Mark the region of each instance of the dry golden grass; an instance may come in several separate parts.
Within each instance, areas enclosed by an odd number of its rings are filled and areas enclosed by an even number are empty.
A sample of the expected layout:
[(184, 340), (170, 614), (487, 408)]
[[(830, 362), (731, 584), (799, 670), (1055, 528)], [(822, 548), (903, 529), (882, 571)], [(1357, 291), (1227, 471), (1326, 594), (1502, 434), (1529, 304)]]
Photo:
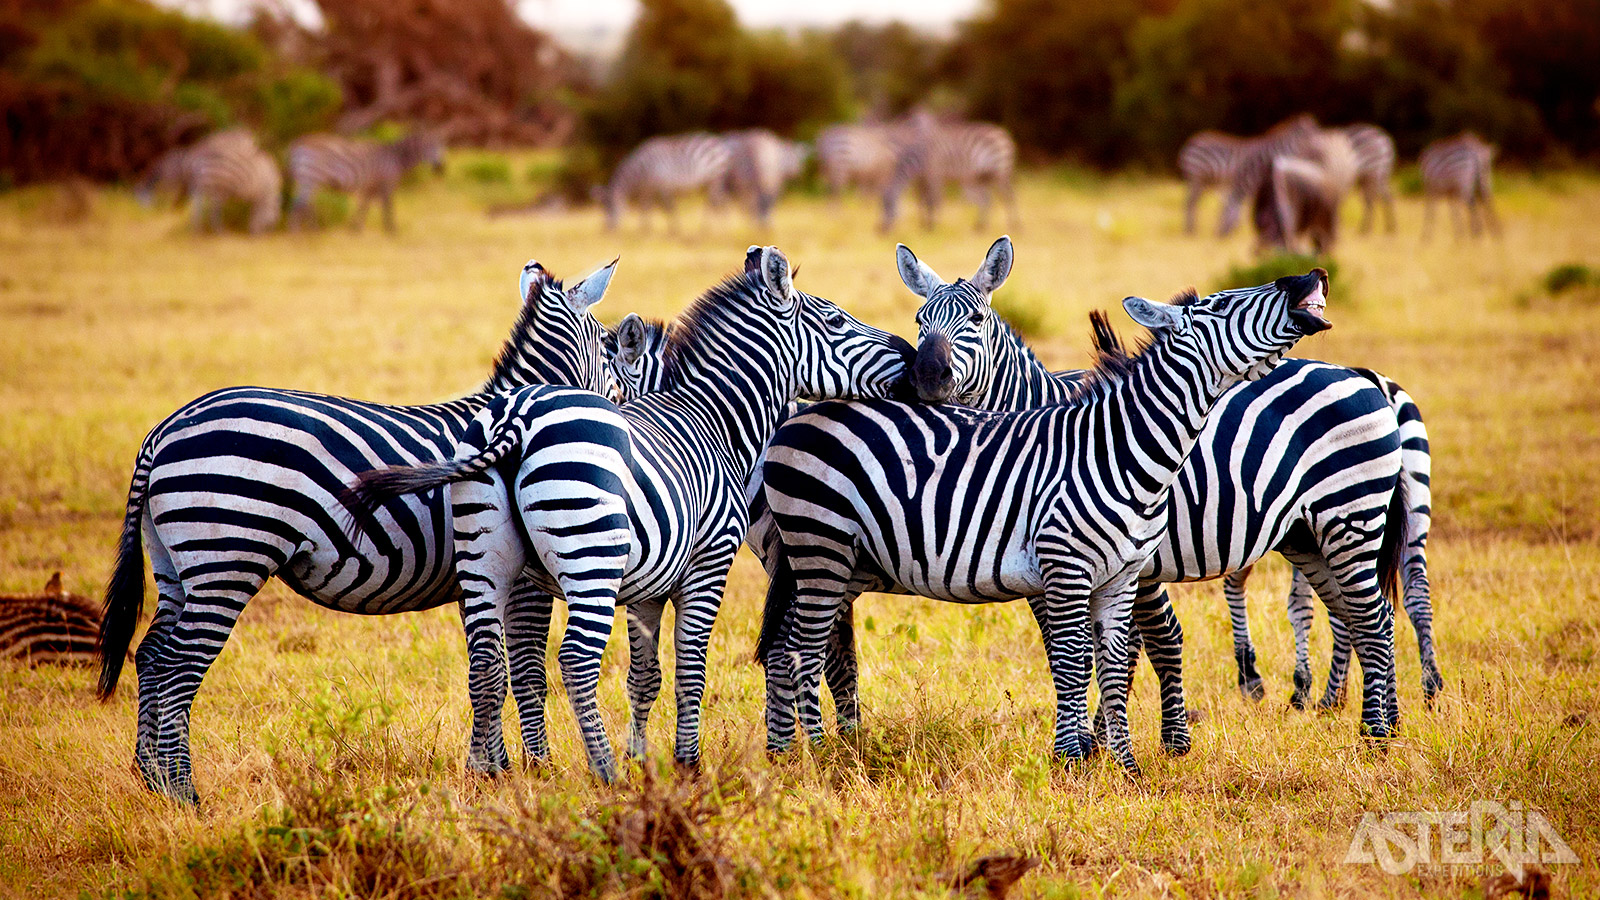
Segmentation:
[[(1135, 680), (1134, 729), (1145, 778), (1131, 784), (1109, 763), (1064, 772), (1047, 758), (1053, 698), (1035, 628), (1021, 604), (971, 609), (902, 598), (866, 598), (858, 607), (866, 731), (770, 762), (763, 755), (761, 672), (750, 662), (764, 577), (741, 557), (712, 642), (705, 736), (708, 796), (634, 773), (615, 789), (591, 783), (562, 695), (552, 695), (553, 767), (488, 783), (463, 773), (468, 714), (459, 623), (452, 609), (374, 620), (322, 611), (273, 582), (249, 608), (194, 704), (193, 745), (203, 810), (192, 814), (145, 793), (132, 770), (133, 677), (109, 704), (92, 699), (90, 672), (0, 667), (0, 893), (42, 896), (131, 891), (156, 896), (544, 896), (565, 864), (597, 894), (680, 895), (665, 870), (618, 850), (654, 827), (653, 809), (699, 810), (678, 831), (711, 848), (718, 890), (757, 896), (942, 896), (947, 879), (989, 853), (1033, 854), (1043, 860), (1012, 897), (1462, 895), (1498, 869), (1428, 867), (1402, 878), (1340, 862), (1363, 811), (1465, 809), (1473, 800), (1523, 801), (1543, 811), (1583, 862), (1552, 868), (1558, 895), (1600, 892), (1600, 616), (1600, 400), (1600, 297), (1546, 298), (1536, 284), (1556, 263), (1600, 261), (1600, 179), (1506, 179), (1503, 241), (1418, 243), (1420, 203), (1402, 200), (1399, 235), (1346, 236), (1329, 313), (1338, 326), (1300, 352), (1391, 374), (1418, 398), (1433, 437), (1436, 517), (1431, 557), (1445, 695), (1425, 711), (1410, 626), (1398, 629), (1402, 736), (1380, 753), (1358, 740), (1355, 710), (1325, 717), (1286, 708), (1293, 654), (1281, 604), (1288, 572), (1274, 560), (1251, 583), (1268, 700), (1256, 706), (1238, 696), (1221, 589), (1210, 584), (1178, 588), (1190, 701), (1205, 713), (1191, 755), (1171, 761), (1159, 753), (1152, 677)], [(43, 190), (0, 197), (0, 592), (32, 590), (58, 568), (72, 591), (94, 593), (109, 571), (133, 455), (145, 431), (176, 406), (213, 387), (254, 382), (400, 402), (431, 401), (477, 385), (514, 315), (516, 271), (530, 255), (571, 277), (621, 251), (624, 260), (600, 315), (670, 315), (740, 261), (747, 243), (776, 242), (802, 265), (801, 286), (907, 335), (914, 306), (867, 206), (798, 198), (780, 208), (772, 234), (690, 210), (682, 240), (629, 226), (604, 236), (596, 212), (488, 219), (473, 185), (431, 182), (399, 197), (400, 233), (194, 237), (177, 214), (148, 214), (117, 193), (100, 193), (84, 221), (64, 222)], [(1017, 265), (1004, 302), (1034, 312), (1047, 363), (1082, 364), (1085, 313), (1132, 293), (1162, 298), (1191, 283), (1205, 290), (1249, 256), (1247, 240), (1182, 237), (1178, 184), (1147, 180), (1071, 181), (1040, 173), (1024, 181)], [(994, 233), (975, 234), (959, 205), (936, 233), (898, 233), (947, 278), (971, 272)], [(614, 739), (622, 734), (624, 644), (614, 638), (601, 693)], [(658, 704), (650, 738), (658, 752), (671, 744), (670, 699)], [(1319, 622), (1314, 649), (1325, 666), (1327, 627)]]

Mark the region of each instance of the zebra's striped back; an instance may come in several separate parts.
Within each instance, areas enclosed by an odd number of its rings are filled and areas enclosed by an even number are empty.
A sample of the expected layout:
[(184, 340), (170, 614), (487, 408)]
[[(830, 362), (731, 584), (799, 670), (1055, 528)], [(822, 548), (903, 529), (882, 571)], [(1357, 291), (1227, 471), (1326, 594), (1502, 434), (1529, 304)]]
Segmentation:
[(1015, 141), (1005, 129), (989, 123), (939, 123), (923, 115), (911, 127), (910, 136), (900, 149), (892, 176), (883, 194), (883, 216), (879, 231), (887, 231), (896, 221), (899, 196), (909, 187), (917, 186), (924, 208), (926, 226), (932, 227), (941, 195), (948, 184), (959, 184), (970, 193), (984, 188), (979, 205), (979, 228), (985, 223), (989, 189), (997, 191), (1010, 204), (1016, 155)]
[(99, 608), (87, 598), (66, 592), (62, 586), (60, 573), (56, 572), (40, 594), (0, 595), (0, 659), (15, 659), (31, 664), (89, 665), (99, 661), (98, 641), (101, 617)]
[(1345, 126), (1342, 130), (1351, 143), (1355, 154), (1358, 177), (1363, 184), (1382, 182), (1386, 184), (1392, 176), (1397, 154), (1393, 139), (1387, 131), (1376, 125), (1364, 123)]
[(420, 133), (409, 135), (389, 144), (331, 134), (321, 133), (302, 137), (291, 144), (288, 153), (288, 165), (297, 203), (306, 202), (317, 190), (326, 189), (364, 195), (391, 191), (410, 170), (425, 162), (437, 167), (442, 166), (442, 146), (436, 137)]
[(199, 208), (231, 199), (251, 203), (250, 229), (257, 232), (275, 225), (281, 217), (282, 176), (275, 158), (256, 144), (254, 136), (247, 132), (231, 131), (208, 140), (196, 147), (189, 160), (190, 192)]
[(1264, 184), (1270, 179), (1274, 161), (1280, 157), (1305, 157), (1313, 140), (1323, 132), (1314, 118), (1307, 114), (1301, 114), (1279, 123), (1260, 136), (1250, 139), (1236, 163), (1220, 223), (1219, 233), (1226, 236), (1236, 227), (1245, 203), (1260, 193)]
[(1419, 167), (1425, 195), (1440, 195), (1465, 202), (1492, 193), (1491, 168), (1495, 149), (1472, 132), (1464, 132), (1453, 137), (1434, 141), (1424, 148), (1419, 157)]
[(816, 151), (819, 168), (824, 182), (834, 194), (849, 187), (872, 193), (881, 192), (892, 176), (901, 145), (910, 137), (906, 129), (883, 125), (840, 124), (828, 127), (819, 134), (816, 141)]
[(642, 143), (619, 164), (601, 197), (607, 214), (608, 224), (614, 228), (624, 204), (632, 203), (644, 208), (654, 205), (669, 207), (678, 197), (701, 190), (707, 190), (715, 200), (719, 196), (732, 164), (732, 154), (727, 143), (716, 135), (702, 132), (651, 138)]
[(723, 136), (729, 150), (730, 159), (726, 184), (730, 193), (747, 201), (753, 208), (761, 224), (768, 225), (772, 209), (790, 179), (798, 174), (804, 158), (801, 146), (783, 140), (765, 128), (728, 133)]
[(1241, 158), (1249, 146), (1250, 140), (1221, 132), (1208, 130), (1199, 132), (1189, 138), (1181, 148), (1177, 160), (1178, 169), (1184, 181), (1189, 185), (1205, 187), (1223, 185), (1230, 182)]

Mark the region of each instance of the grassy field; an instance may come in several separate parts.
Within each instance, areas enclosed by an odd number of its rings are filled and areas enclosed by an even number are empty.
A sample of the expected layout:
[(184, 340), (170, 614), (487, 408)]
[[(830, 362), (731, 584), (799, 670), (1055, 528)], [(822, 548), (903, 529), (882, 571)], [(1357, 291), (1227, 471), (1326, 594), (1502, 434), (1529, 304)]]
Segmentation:
[[(1236, 692), (1224, 601), (1216, 583), (1177, 588), (1190, 702), (1203, 713), (1191, 755), (1169, 760), (1159, 750), (1153, 677), (1140, 671), (1131, 708), (1143, 779), (1132, 783), (1109, 761), (1065, 772), (1048, 759), (1053, 697), (1036, 631), (1022, 604), (969, 609), (904, 598), (867, 597), (858, 605), (865, 731), (772, 761), (763, 756), (761, 671), (749, 661), (765, 579), (749, 557), (739, 559), (711, 646), (703, 778), (681, 782), (670, 768), (671, 702), (658, 703), (650, 737), (666, 768), (658, 779), (636, 770), (614, 788), (592, 784), (560, 690), (552, 696), (553, 766), (489, 782), (463, 773), (468, 717), (460, 625), (453, 609), (379, 620), (328, 613), (273, 582), (251, 605), (200, 692), (192, 717), (199, 814), (145, 794), (131, 766), (135, 711), (131, 674), (112, 703), (94, 700), (91, 673), (0, 664), (0, 893), (22, 896), (561, 896), (945, 896), (945, 879), (985, 854), (1026, 853), (1043, 858), (1013, 897), (1473, 895), (1499, 865), (1424, 865), (1402, 877), (1342, 860), (1364, 812), (1465, 810), (1475, 801), (1522, 802), (1542, 812), (1582, 861), (1552, 868), (1558, 896), (1600, 893), (1600, 394), (1600, 286), (1549, 297), (1541, 278), (1561, 262), (1600, 263), (1600, 178), (1504, 178), (1502, 241), (1419, 241), (1421, 203), (1403, 197), (1398, 235), (1346, 236), (1328, 311), (1337, 328), (1300, 346), (1300, 354), (1382, 370), (1409, 388), (1426, 415), (1434, 447), (1434, 529), (1430, 555), (1445, 694), (1424, 710), (1410, 625), (1398, 627), (1401, 735), (1382, 753), (1358, 740), (1355, 709), (1323, 716), (1287, 708), (1293, 648), (1282, 610), (1288, 570), (1274, 559), (1257, 571), (1253, 622), (1270, 694), (1257, 706)], [(802, 197), (779, 208), (772, 233), (691, 209), (679, 239), (629, 226), (606, 236), (596, 211), (488, 219), (485, 190), (454, 175), (410, 189), (398, 199), (399, 233), (195, 237), (179, 215), (144, 212), (123, 193), (99, 193), (87, 217), (66, 222), (69, 205), (44, 188), (0, 198), (0, 592), (35, 591), (58, 568), (70, 589), (95, 596), (109, 571), (133, 457), (143, 433), (174, 408), (210, 388), (253, 382), (408, 403), (451, 397), (479, 384), (514, 315), (516, 272), (530, 255), (574, 278), (620, 251), (623, 263), (599, 314), (670, 316), (740, 261), (747, 243), (775, 242), (802, 266), (799, 285), (908, 336), (916, 301), (895, 275), (892, 238), (874, 233), (872, 209)], [(1023, 182), (1016, 269), (999, 302), (1029, 319), (1045, 361), (1063, 368), (1086, 360), (1085, 313), (1134, 293), (1161, 299), (1190, 284), (1207, 291), (1250, 256), (1248, 239), (1184, 238), (1176, 182), (1035, 175)], [(955, 206), (939, 231), (897, 233), (947, 278), (970, 273), (996, 232), (973, 233), (967, 208)], [(621, 627), (607, 654), (602, 699), (614, 741), (623, 731)], [(1313, 650), (1326, 666), (1328, 629), (1319, 622)]]

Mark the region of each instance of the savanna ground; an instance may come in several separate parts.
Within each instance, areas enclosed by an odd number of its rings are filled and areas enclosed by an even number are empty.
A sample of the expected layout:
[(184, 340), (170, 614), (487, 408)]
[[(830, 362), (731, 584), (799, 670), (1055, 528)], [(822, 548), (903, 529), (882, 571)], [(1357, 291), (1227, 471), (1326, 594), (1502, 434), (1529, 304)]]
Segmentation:
[[(1426, 415), (1434, 449), (1435, 517), (1430, 556), (1445, 693), (1425, 710), (1411, 626), (1397, 626), (1402, 734), (1379, 753), (1358, 738), (1355, 708), (1324, 716), (1287, 708), (1293, 649), (1282, 606), (1288, 571), (1274, 558), (1250, 583), (1268, 699), (1254, 705), (1237, 692), (1223, 596), (1217, 583), (1179, 587), (1189, 702), (1204, 713), (1191, 755), (1171, 760), (1159, 751), (1153, 677), (1136, 678), (1133, 726), (1145, 777), (1134, 783), (1106, 761), (1064, 771), (1048, 758), (1053, 696), (1036, 630), (1022, 603), (971, 609), (902, 598), (866, 597), (859, 605), (865, 730), (773, 761), (763, 754), (761, 670), (750, 662), (765, 578), (741, 556), (712, 642), (701, 780), (680, 781), (670, 766), (671, 692), (657, 705), (650, 735), (661, 778), (634, 770), (614, 788), (590, 780), (560, 688), (551, 695), (552, 765), (490, 782), (463, 772), (468, 719), (460, 622), (452, 609), (375, 620), (323, 611), (273, 582), (250, 607), (200, 692), (191, 720), (201, 811), (182, 810), (145, 792), (132, 768), (133, 672), (111, 703), (95, 701), (90, 671), (0, 667), (0, 892), (31, 897), (132, 892), (141, 896), (414, 896), (679, 895), (685, 870), (707, 896), (942, 896), (944, 879), (987, 853), (1028, 853), (1044, 859), (1014, 897), (1472, 895), (1499, 866), (1424, 866), (1403, 877), (1342, 861), (1364, 811), (1465, 810), (1475, 800), (1520, 801), (1543, 812), (1582, 862), (1552, 868), (1558, 895), (1600, 892), (1600, 548), (1600, 287), (1548, 296), (1541, 279), (1557, 263), (1600, 261), (1600, 179), (1566, 175), (1502, 178), (1503, 240), (1419, 242), (1421, 202), (1402, 197), (1398, 235), (1346, 236), (1328, 311), (1338, 327), (1301, 345), (1300, 354), (1382, 370), (1410, 389)], [(255, 382), (397, 402), (429, 402), (476, 387), (514, 316), (516, 271), (531, 255), (572, 278), (621, 251), (624, 261), (599, 314), (670, 316), (740, 261), (747, 243), (776, 242), (803, 266), (800, 286), (909, 336), (915, 302), (892, 266), (893, 238), (903, 239), (947, 278), (969, 273), (1000, 228), (976, 235), (959, 205), (931, 235), (912, 224), (885, 238), (862, 200), (835, 211), (818, 197), (790, 198), (765, 236), (736, 215), (688, 214), (681, 240), (636, 225), (603, 235), (596, 210), (491, 219), (481, 210), (508, 190), (475, 183), (456, 168), (398, 198), (399, 233), (195, 237), (178, 214), (142, 211), (123, 192), (100, 192), (86, 219), (63, 221), (71, 205), (43, 188), (0, 199), (0, 592), (34, 591), (58, 568), (70, 589), (96, 595), (110, 568), (133, 456), (144, 432), (175, 407), (211, 388)], [(1046, 361), (1061, 368), (1085, 361), (1084, 313), (1133, 293), (1161, 299), (1192, 283), (1205, 291), (1250, 257), (1249, 238), (1183, 237), (1176, 182), (1039, 173), (1023, 181), (1016, 270), (996, 302), (1027, 323)], [(623, 733), (621, 627), (607, 653), (602, 699), (614, 741)], [(1329, 633), (1319, 620), (1313, 648), (1325, 668)]]

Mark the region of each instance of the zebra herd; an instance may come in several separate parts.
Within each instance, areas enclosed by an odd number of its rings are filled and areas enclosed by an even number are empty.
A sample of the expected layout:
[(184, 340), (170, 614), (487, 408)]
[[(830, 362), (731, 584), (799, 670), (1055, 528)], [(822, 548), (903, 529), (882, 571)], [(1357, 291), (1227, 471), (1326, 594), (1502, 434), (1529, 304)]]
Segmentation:
[[(898, 220), (900, 197), (910, 189), (921, 202), (925, 226), (933, 228), (947, 186), (957, 185), (978, 208), (977, 228), (986, 227), (989, 206), (995, 197), (1006, 205), (1013, 228), (1017, 220), (1013, 183), (1017, 147), (1008, 132), (996, 125), (970, 122), (942, 122), (923, 111), (889, 124), (838, 124), (820, 131), (814, 146), (820, 177), (832, 198), (851, 188), (878, 198), (882, 206), (881, 231), (888, 231)], [(750, 206), (759, 225), (768, 227), (772, 208), (788, 182), (799, 174), (811, 149), (758, 129), (722, 135), (701, 132), (648, 139), (621, 161), (606, 185), (596, 188), (595, 195), (605, 210), (608, 230), (616, 228), (625, 204), (635, 206), (643, 215), (660, 208), (675, 231), (675, 207), (680, 198), (703, 191), (714, 208), (730, 193)]]
[[(1351, 190), (1360, 189), (1364, 206), (1361, 233), (1371, 231), (1376, 208), (1381, 206), (1389, 233), (1396, 230), (1391, 183), (1396, 157), (1394, 140), (1377, 125), (1361, 124), (1326, 129), (1304, 113), (1281, 122), (1259, 136), (1247, 138), (1204, 130), (1192, 136), (1179, 151), (1178, 166), (1185, 185), (1184, 232), (1194, 234), (1198, 201), (1211, 188), (1221, 189), (1225, 198), (1218, 231), (1224, 237), (1234, 230), (1248, 204), (1261, 249), (1301, 250), (1306, 242), (1319, 254), (1330, 251), (1337, 236), (1339, 204)], [(1480, 215), (1497, 234), (1499, 225), (1492, 206), (1491, 166), (1495, 150), (1470, 131), (1428, 144), (1418, 161), (1426, 207), (1423, 238), (1431, 237), (1434, 202), (1440, 198), (1449, 203), (1459, 236), (1461, 208), (1468, 212), (1472, 236), (1480, 232)]]
[[(160, 599), (135, 658), (139, 687), (135, 760), (148, 788), (195, 803), (188, 716), (197, 688), (245, 606), (271, 576), (328, 608), (374, 616), (459, 603), (466, 634), (472, 719), (468, 768), (493, 774), (510, 768), (500, 716), (508, 689), (516, 703), (526, 759), (547, 760), (545, 648), (557, 594), (570, 610), (556, 659), (593, 773), (610, 781), (618, 771), (597, 698), (601, 655), (620, 609), (629, 633), (627, 753), (644, 756), (648, 718), (663, 683), (658, 648), (665, 605), (674, 604), (676, 761), (698, 765), (707, 649), (737, 547), (748, 543), (771, 576), (758, 654), (767, 669), (769, 747), (785, 748), (798, 725), (820, 733), (819, 677), (826, 674), (843, 728), (860, 721), (850, 604), (863, 591), (913, 593), (966, 604), (1027, 599), (1042, 633), (1057, 698), (1055, 755), (1074, 760), (1104, 747), (1137, 772), (1125, 711), (1132, 665), (1146, 652), (1161, 681), (1163, 746), (1177, 754), (1190, 746), (1181, 675), (1182, 633), (1163, 584), (1245, 573), (1268, 550), (1285, 554), (1330, 610), (1344, 652), (1353, 651), (1363, 671), (1362, 730), (1381, 738), (1397, 725), (1391, 607), (1403, 567), (1430, 700), (1438, 688), (1425, 569), (1428, 483), (1426, 436), (1409, 396), (1380, 374), (1282, 357), (1301, 337), (1327, 329), (1328, 276), (1320, 269), (1260, 286), (1154, 303), (1130, 296), (1123, 308), (1153, 336), (1134, 351), (1122, 346), (1102, 313), (1093, 317), (1097, 364), (1089, 371), (1050, 373), (989, 304), (1012, 270), (1013, 244), (1002, 236), (972, 278), (946, 283), (902, 244), (896, 252), (900, 277), (921, 299), (916, 347), (796, 288), (789, 260), (776, 247), (749, 247), (741, 272), (710, 288), (671, 326), (629, 315), (609, 331), (591, 313), (610, 285), (615, 261), (568, 288), (535, 261), (521, 271), (518, 320), (483, 388), (451, 403), (404, 408), (294, 391), (231, 387), (194, 400), (154, 427), (138, 451), (100, 635), (102, 697), (114, 692), (144, 604), (144, 556), (148, 553)], [(1238, 650), (1241, 689), (1260, 697), (1247, 632)], [(1335, 660), (1325, 704), (1337, 703), (1344, 671)], [(1086, 706), (1091, 672), (1103, 698), (1096, 716)]]
[[(223, 204), (233, 200), (249, 205), (248, 229), (254, 235), (275, 227), (282, 218), (284, 176), (275, 157), (247, 129), (235, 128), (213, 133), (192, 145), (171, 150), (157, 159), (135, 190), (141, 201), (148, 205), (158, 192), (172, 192), (180, 202), (189, 199), (196, 231), (221, 230)], [(360, 200), (352, 224), (359, 231), (372, 200), (380, 201), (385, 229), (394, 232), (392, 196), (401, 179), (416, 166), (426, 163), (441, 171), (443, 146), (437, 137), (422, 132), (387, 143), (328, 134), (312, 134), (293, 141), (287, 149), (287, 172), (293, 188), (288, 223), (291, 228), (301, 227), (314, 219), (312, 203), (318, 191), (331, 190), (357, 195)]]

